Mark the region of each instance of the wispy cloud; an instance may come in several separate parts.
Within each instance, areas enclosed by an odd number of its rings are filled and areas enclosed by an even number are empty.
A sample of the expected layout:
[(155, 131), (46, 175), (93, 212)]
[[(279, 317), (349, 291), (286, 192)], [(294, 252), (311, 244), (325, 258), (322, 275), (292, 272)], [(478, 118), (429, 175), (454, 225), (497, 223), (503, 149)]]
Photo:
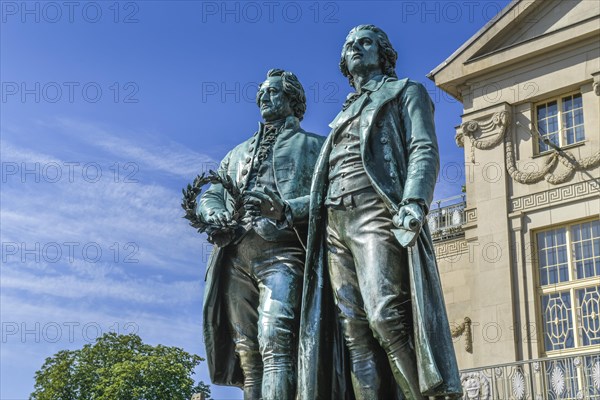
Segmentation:
[(153, 279), (147, 278), (128, 279), (123, 281), (113, 279), (111, 274), (96, 276), (92, 278), (85, 278), (75, 273), (50, 276), (46, 276), (27, 271), (21, 268), (7, 267), (2, 271), (2, 282), (3, 290), (12, 290), (24, 291), (40, 296), (50, 296), (66, 299), (94, 299), (101, 301), (108, 299), (115, 302), (131, 302), (141, 304), (179, 306), (189, 304), (197, 299), (202, 287), (201, 279), (183, 281), (179, 280), (165, 282), (155, 277)]
[[(26, 176), (25, 180), (18, 174), (7, 178), (3, 185), (2, 199), (3, 207), (2, 224), (2, 241), (34, 244), (76, 242), (81, 246), (87, 243), (99, 243), (105, 250), (115, 244), (122, 247), (131, 244), (137, 246), (136, 260), (149, 268), (168, 268), (181, 273), (197, 263), (206, 247), (204, 243), (182, 219), (182, 211), (179, 205), (181, 196), (178, 190), (151, 183), (114, 181), (110, 176), (93, 183), (77, 175), (71, 182), (67, 175), (57, 182), (35, 182), (35, 177)], [(3, 159), (27, 163), (43, 161), (63, 165), (64, 161), (50, 155), (16, 147), (3, 141)], [(45, 167), (39, 167), (40, 172)]]
[(152, 145), (148, 142), (141, 145), (122, 138), (131, 136), (117, 130), (109, 131), (95, 125), (70, 119), (62, 118), (57, 121), (59, 127), (72, 134), (76, 133), (77, 138), (89, 144), (110, 154), (126, 159), (135, 161), (144, 167), (189, 179), (202, 171), (207, 170), (207, 166), (218, 166), (217, 161), (206, 155), (191, 150), (175, 142), (169, 142)]
[[(205, 264), (210, 247), (182, 218), (180, 185), (215, 162), (208, 157), (168, 140), (152, 144), (144, 140), (134, 142), (124, 137), (140, 137), (139, 133), (120, 134), (117, 129), (100, 128), (85, 122), (64, 119), (50, 122), (42, 121), (37, 125), (49, 124), (61, 132), (68, 147), (40, 146), (35, 142), (25, 145), (21, 141), (4, 137), (1, 143), (2, 159), (11, 170), (2, 176), (2, 279), (1, 310), (3, 322), (20, 333), (3, 338), (2, 365), (15, 365), (15, 374), (33, 375), (46, 357), (63, 348), (78, 348), (85, 342), (81, 328), (91, 323), (89, 334), (95, 334), (97, 326), (104, 331), (130, 323), (146, 342), (180, 346), (199, 355), (204, 353), (201, 332), (201, 307)], [(35, 341), (35, 334), (22, 337), (22, 329), (38, 330), (57, 325), (62, 327), (64, 335), (59, 342)], [(116, 179), (112, 167), (114, 160), (128, 160), (140, 168), (132, 180)], [(96, 180), (81, 173), (84, 164), (93, 161), (104, 173)], [(78, 323), (79, 337), (75, 342), (65, 341), (69, 323)], [(199, 378), (208, 381), (206, 365), (199, 368)], [(3, 369), (2, 382), (12, 381), (11, 372)], [(56, 180), (53, 168), (62, 168), (62, 177)], [(73, 175), (68, 169), (74, 159), (78, 161)], [(103, 256), (95, 260), (98, 248)], [(87, 245), (91, 254), (83, 252)]]
[[(29, 168), (34, 164), (39, 164), (33, 173), (23, 176), (20, 172), (3, 177), (2, 204), (3, 290), (23, 298), (23, 304), (40, 297), (68, 301), (83, 299), (111, 304), (144, 305), (158, 309), (170, 306), (188, 306), (201, 300), (203, 274), (202, 267), (210, 248), (182, 219), (179, 190), (150, 181), (125, 182), (108, 177), (93, 181), (76, 174), (71, 177), (67, 172), (61, 180), (36, 179), (35, 174), (43, 174), (44, 165), (52, 163), (64, 167), (66, 161), (55, 155), (35, 148), (25, 148), (3, 139), (2, 144), (2, 161), (15, 164), (18, 169)], [(106, 157), (109, 151), (118, 152), (120, 147), (134, 150), (129, 154), (134, 162), (151, 164), (154, 160), (165, 159), (158, 167), (164, 172), (181, 160), (208, 159), (186, 150), (181, 153), (171, 150), (166, 158), (158, 153), (160, 147), (144, 148), (107, 134), (108, 138), (96, 153), (98, 158)], [(93, 127), (89, 124), (63, 121), (64, 129), (93, 131)], [(169, 143), (171, 149), (184, 149), (176, 144)], [(190, 173), (182, 167), (178, 173), (186, 174)], [(185, 168), (196, 168), (188, 164)]]

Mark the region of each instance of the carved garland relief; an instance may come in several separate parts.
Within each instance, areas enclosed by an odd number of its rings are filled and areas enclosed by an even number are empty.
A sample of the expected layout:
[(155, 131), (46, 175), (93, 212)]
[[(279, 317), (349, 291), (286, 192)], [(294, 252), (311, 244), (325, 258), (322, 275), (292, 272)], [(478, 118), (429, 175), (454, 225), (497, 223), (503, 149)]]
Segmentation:
[[(518, 169), (514, 154), (514, 148), (511, 135), (507, 133), (507, 127), (511, 117), (507, 111), (501, 111), (493, 114), (489, 120), (485, 121), (472, 120), (464, 122), (461, 126), (460, 132), (455, 137), (456, 142), (459, 147), (463, 147), (465, 137), (471, 141), (471, 162), (475, 162), (475, 149), (484, 150), (492, 149), (503, 141), (505, 142), (505, 156), (508, 172), (514, 181), (524, 184), (533, 184), (545, 180), (554, 185), (561, 184), (570, 180), (576, 172), (592, 169), (600, 166), (600, 151), (586, 158), (576, 159), (572, 153), (562, 150), (553, 150), (542, 166), (541, 170), (533, 172), (524, 172)], [(487, 136), (492, 135), (492, 138), (480, 139), (474, 138), (477, 133)], [(565, 168), (563, 172), (557, 172), (556, 170), (560, 162)]]

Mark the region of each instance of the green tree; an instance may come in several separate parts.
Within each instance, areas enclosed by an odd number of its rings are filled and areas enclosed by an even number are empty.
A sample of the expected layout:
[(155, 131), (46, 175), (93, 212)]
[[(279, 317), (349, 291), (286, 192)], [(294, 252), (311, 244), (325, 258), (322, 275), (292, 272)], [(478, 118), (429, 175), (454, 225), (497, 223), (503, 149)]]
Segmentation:
[(63, 350), (46, 359), (40, 370), (35, 373), (35, 390), (30, 396), (30, 400), (162, 400), (166, 399), (179, 400), (189, 400), (193, 393), (204, 393), (206, 398), (210, 398), (210, 387), (201, 381), (196, 384), (192, 378), (194, 368), (204, 359), (196, 355), (190, 354), (179, 348), (160, 345), (154, 346), (144, 344), (139, 336), (134, 334), (120, 335), (113, 333), (107, 333), (96, 339), (95, 344), (87, 344), (80, 350)]

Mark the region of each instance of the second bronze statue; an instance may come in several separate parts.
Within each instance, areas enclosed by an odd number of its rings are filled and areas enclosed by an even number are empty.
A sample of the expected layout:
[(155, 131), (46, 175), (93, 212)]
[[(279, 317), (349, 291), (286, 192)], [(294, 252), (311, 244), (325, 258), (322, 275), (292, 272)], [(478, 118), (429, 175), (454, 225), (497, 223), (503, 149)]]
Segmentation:
[[(234, 228), (235, 233), (230, 243), (213, 250), (209, 261), (203, 309), (205, 342), (212, 383), (243, 387), (245, 400), (279, 400), (294, 399), (297, 379), (297, 336), (305, 257), (305, 244), (308, 215), (309, 191), (315, 163), (324, 138), (301, 129), (300, 124), (306, 109), (306, 101), (303, 87), (293, 73), (277, 69), (269, 71), (257, 94), (257, 103), (264, 121), (250, 138), (230, 151), (222, 161), (218, 173), (222, 175), (229, 175), (241, 191), (244, 198), (243, 210), (234, 210), (231, 196), (220, 184), (212, 185), (199, 199), (197, 212), (200, 218), (212, 225)], [(233, 214), (243, 215), (240, 221), (232, 221)]]
[[(431, 237), (424, 220), (432, 199), (439, 167), (439, 156), (433, 116), (433, 104), (422, 84), (406, 79), (398, 80), (395, 70), (397, 55), (385, 33), (374, 25), (360, 25), (350, 30), (342, 49), (340, 68), (356, 91), (350, 94), (341, 111), (331, 124), (331, 132), (321, 151), (312, 184), (308, 241), (300, 335), (298, 399), (399, 399), (420, 400), (429, 397), (452, 398), (461, 397), (462, 391)], [(399, 230), (414, 231), (415, 239), (405, 240)]]

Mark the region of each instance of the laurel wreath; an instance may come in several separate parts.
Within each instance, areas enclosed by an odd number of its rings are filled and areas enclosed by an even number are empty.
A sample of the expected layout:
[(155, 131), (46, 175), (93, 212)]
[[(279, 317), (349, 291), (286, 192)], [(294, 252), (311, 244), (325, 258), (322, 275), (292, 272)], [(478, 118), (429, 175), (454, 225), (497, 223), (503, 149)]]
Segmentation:
[(212, 224), (205, 222), (196, 212), (198, 195), (202, 192), (202, 188), (207, 184), (221, 184), (225, 190), (229, 193), (234, 202), (234, 211), (232, 215), (233, 221), (238, 221), (241, 216), (241, 211), (243, 208), (243, 200), (241, 192), (235, 184), (232, 178), (228, 175), (221, 175), (210, 169), (208, 174), (203, 173), (197, 176), (192, 183), (182, 190), (183, 196), (181, 206), (185, 212), (184, 218), (189, 221), (189, 225), (195, 228), (199, 233), (207, 232), (209, 242), (221, 245), (233, 239), (234, 231), (234, 227), (224, 227), (220, 225)]

